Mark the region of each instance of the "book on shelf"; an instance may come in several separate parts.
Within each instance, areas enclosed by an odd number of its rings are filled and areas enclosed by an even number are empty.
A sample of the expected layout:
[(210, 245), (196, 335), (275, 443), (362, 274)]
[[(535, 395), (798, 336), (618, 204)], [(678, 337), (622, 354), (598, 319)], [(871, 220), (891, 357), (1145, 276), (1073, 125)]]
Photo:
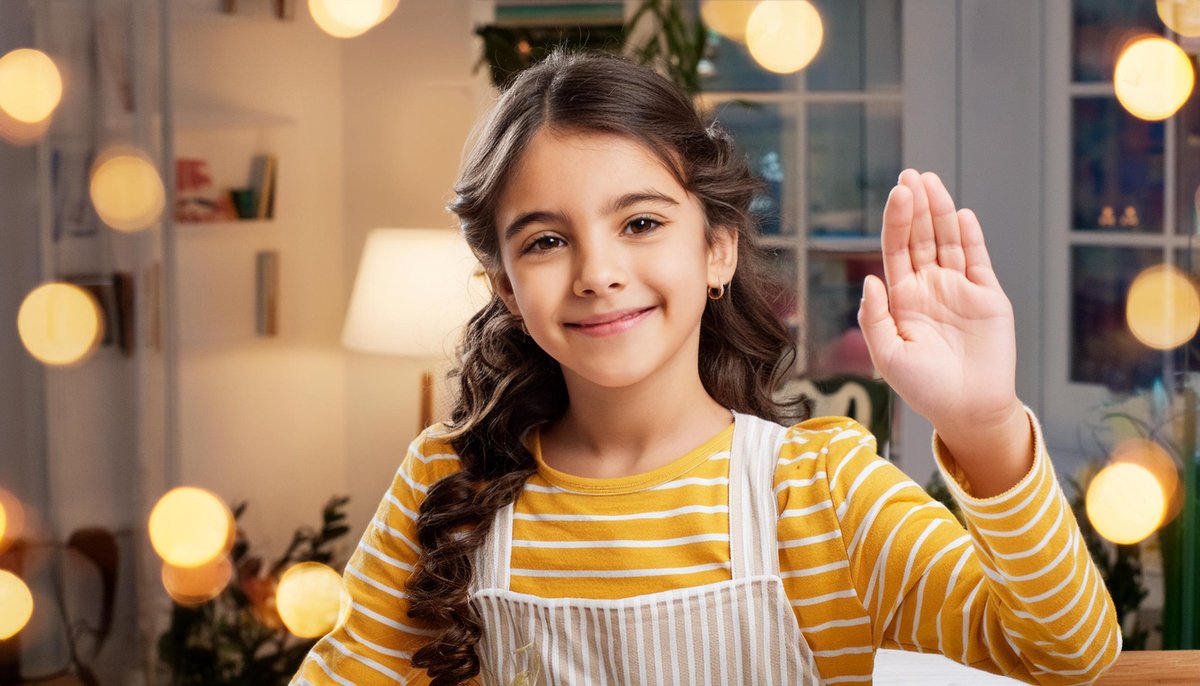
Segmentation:
[(262, 219), (273, 218), (274, 198), (276, 188), (277, 160), (275, 156), (270, 154), (259, 154), (252, 158), (250, 188), (254, 194), (255, 202), (255, 217)]

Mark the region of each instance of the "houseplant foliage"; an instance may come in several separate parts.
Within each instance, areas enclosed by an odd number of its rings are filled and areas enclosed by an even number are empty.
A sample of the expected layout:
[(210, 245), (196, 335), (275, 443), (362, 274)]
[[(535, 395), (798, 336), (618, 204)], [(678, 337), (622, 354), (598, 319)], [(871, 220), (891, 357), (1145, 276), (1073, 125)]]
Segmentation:
[[(287, 684), (317, 639), (297, 639), (286, 630), (275, 608), (274, 597), (276, 584), (281, 574), (293, 564), (311, 561), (330, 565), (333, 559), (333, 543), (348, 532), (344, 508), (349, 496), (333, 496), (324, 506), (319, 528), (302, 527), (296, 530), (286, 551), (268, 566), (264, 558), (251, 552), (249, 542), (240, 526), (230, 555), (235, 573), (232, 581), (215, 599), (195, 607), (173, 605), (169, 628), (158, 638), (159, 660), (170, 672), (170, 683), (175, 686), (270, 686)], [(235, 522), (245, 512), (245, 502), (234, 508)]]

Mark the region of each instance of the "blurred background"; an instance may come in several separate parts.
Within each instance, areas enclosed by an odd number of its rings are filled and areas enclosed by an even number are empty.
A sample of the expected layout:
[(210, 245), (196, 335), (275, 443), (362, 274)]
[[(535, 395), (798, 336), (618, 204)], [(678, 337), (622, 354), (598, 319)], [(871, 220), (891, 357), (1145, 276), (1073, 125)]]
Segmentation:
[(1200, 105), (1192, 90), (1200, 36), (1200, 0), (153, 0), (0, 0), (0, 683), (183, 684), (285, 683), (309, 647), (338, 617), (340, 571), (419, 428), (442, 417), (452, 390), (444, 381), (456, 328), (486, 296), (445, 208), (472, 126), (506, 79), (558, 44), (619, 51), (666, 73), (731, 132), (768, 189), (753, 206), (774, 258), (776, 311), (794, 334), (800, 357), (790, 387), (814, 396), (818, 413), (854, 415), (878, 434), (883, 454), (953, 508), (929, 451), (931, 427), (876, 379), (854, 319), (865, 275), (880, 274), (879, 223), (886, 195), (903, 167), (935, 171), (984, 225), (993, 262), (1018, 318), (1018, 394), (1041, 419), (1049, 452), (1122, 618), (1126, 649), (1200, 648), (1200, 519), (1196, 440), (1199, 301), (1195, 276), (1200, 222)]

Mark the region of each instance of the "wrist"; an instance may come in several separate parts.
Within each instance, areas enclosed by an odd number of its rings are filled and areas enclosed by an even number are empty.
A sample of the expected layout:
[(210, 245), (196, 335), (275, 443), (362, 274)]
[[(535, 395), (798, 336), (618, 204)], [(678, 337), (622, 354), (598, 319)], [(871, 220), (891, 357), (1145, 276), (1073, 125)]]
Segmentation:
[(1002, 420), (987, 423), (979, 422), (974, 426), (960, 430), (961, 424), (943, 434), (942, 427), (935, 427), (937, 438), (970, 485), (969, 494), (977, 499), (989, 498), (1004, 493), (1019, 483), (1032, 469), (1034, 462), (1034, 449), (1033, 426), (1023, 405), (1018, 402), (1014, 411)]

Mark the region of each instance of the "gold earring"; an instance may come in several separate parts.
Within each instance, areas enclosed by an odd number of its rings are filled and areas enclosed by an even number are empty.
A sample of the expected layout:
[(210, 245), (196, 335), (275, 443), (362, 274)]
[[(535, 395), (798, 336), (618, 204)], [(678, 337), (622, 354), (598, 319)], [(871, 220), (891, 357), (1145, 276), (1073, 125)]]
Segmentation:
[(725, 285), (722, 284), (718, 287), (708, 287), (707, 292), (708, 298), (715, 301), (721, 299), (725, 293)]

